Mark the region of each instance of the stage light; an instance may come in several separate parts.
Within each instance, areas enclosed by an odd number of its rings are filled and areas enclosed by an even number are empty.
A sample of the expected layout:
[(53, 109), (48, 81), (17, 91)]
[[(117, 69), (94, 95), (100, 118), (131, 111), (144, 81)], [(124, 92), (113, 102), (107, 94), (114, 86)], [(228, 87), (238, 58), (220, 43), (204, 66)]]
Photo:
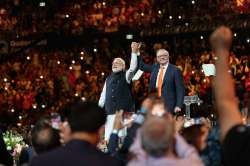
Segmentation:
[(41, 79), (45, 78), (41, 75), (40, 78)]
[(97, 52), (97, 49), (95, 48), (92, 50), (95, 52)]
[(75, 60), (72, 60), (72, 64), (75, 64)]
[(133, 39), (133, 35), (131, 34), (127, 34), (126, 37), (127, 40), (132, 40)]
[(143, 11), (141, 14), (142, 18), (144, 15)]
[(185, 23), (185, 26), (188, 26), (189, 24), (190, 23)]
[(67, 14), (66, 13), (65, 18), (69, 18), (69, 14)]
[(43, 104), (41, 106), (43, 109), (47, 106)]
[(103, 72), (100, 74), (103, 76), (106, 74)]
[(81, 56), (80, 59), (83, 60), (85, 58)]
[(247, 42), (248, 43), (250, 43), (250, 39), (248, 37)]
[(73, 69), (71, 65), (69, 68), (69, 70), (72, 70)]
[(84, 73), (89, 74), (90, 72), (88, 70)]
[(17, 127), (18, 125), (19, 127), (23, 125), (21, 123), (17, 123)]
[(34, 104), (32, 107), (34, 108), (32, 109), (37, 109), (37, 105)]
[(7, 91), (8, 89), (8, 87), (3, 88)]
[(173, 17), (171, 16), (169, 16), (170, 21)]
[(205, 38), (202, 36), (200, 36), (200, 39), (203, 40)]
[(7, 82), (9, 80), (6, 78), (4, 78), (4, 82)]
[(60, 63), (60, 61), (57, 61), (58, 66)]
[(195, 4), (195, 1), (193, 0), (190, 2), (193, 4)]
[(22, 116), (19, 116), (20, 121), (22, 118)]
[(28, 60), (30, 60), (30, 57), (28, 56), (25, 58)]
[(162, 11), (160, 10), (158, 10), (158, 14), (161, 15), (162, 13)]
[(78, 97), (80, 95), (77, 93), (75, 93), (75, 97)]
[(183, 17), (179, 16), (178, 15), (178, 19), (181, 19)]
[(39, 5), (41, 7), (45, 7), (46, 5), (46, 3), (44, 2), (40, 2)]
[(84, 97), (81, 98), (82, 101), (86, 101), (86, 98)]
[(234, 33), (234, 37), (237, 37), (237, 33)]
[(102, 5), (105, 6), (106, 4), (106, 2), (103, 2)]
[(16, 111), (12, 108), (11, 111), (13, 113)]
[(190, 72), (193, 74), (196, 72), (194, 71)]
[(79, 53), (82, 55), (84, 55), (84, 52), (82, 51)]

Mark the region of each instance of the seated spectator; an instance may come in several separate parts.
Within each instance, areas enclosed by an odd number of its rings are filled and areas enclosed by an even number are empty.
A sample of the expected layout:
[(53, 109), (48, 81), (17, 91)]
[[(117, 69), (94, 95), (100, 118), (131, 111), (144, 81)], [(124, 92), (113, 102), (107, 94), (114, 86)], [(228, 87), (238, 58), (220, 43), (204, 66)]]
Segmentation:
[(171, 115), (166, 114), (161, 117), (156, 116), (152, 116), (147, 119), (140, 130), (134, 143), (130, 149), (131, 153), (134, 155), (134, 159), (131, 160), (128, 165), (131, 166), (141, 166), (145, 165), (156, 166), (166, 165), (181, 166), (187, 165), (198, 166), (202, 166), (203, 164), (194, 148), (186, 143), (181, 136), (175, 134), (175, 127), (174, 122)]
[(117, 165), (121, 165), (120, 163), (111, 157), (104, 154), (96, 149), (97, 144), (100, 138), (99, 132), (104, 129), (102, 128), (105, 123), (106, 117), (105, 111), (97, 106), (99, 105), (92, 103), (79, 101), (72, 105), (70, 110), (71, 114), (68, 119), (71, 130), (71, 139), (66, 145), (48, 153), (33, 159), (30, 166), (40, 166), (38, 165), (45, 166), (43, 165), (52, 166), (59, 166), (63, 165), (67, 166), (76, 165), (93, 165), (91, 166), (104, 165), (102, 164), (113, 166)]

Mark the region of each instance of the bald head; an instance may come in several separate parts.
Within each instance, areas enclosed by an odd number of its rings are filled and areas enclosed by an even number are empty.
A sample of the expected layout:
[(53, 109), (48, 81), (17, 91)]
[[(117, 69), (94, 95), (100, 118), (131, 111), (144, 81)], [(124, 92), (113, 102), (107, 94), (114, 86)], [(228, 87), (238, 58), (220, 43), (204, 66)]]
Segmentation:
[(157, 56), (157, 61), (159, 64), (164, 66), (165, 65), (168, 63), (169, 63), (169, 54), (167, 50), (163, 49), (159, 49), (156, 54)]
[(161, 157), (165, 155), (170, 151), (173, 150), (174, 138), (175, 130), (173, 121), (167, 118), (161, 117), (152, 116), (146, 120), (141, 129), (141, 137), (142, 145), (143, 149), (147, 152), (148, 155), (155, 157)]

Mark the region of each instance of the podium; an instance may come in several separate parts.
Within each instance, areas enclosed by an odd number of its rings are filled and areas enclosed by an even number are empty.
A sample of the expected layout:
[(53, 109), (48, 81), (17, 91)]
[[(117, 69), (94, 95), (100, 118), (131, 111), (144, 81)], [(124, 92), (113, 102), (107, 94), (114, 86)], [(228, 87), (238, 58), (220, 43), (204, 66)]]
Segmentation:
[(184, 96), (184, 102), (186, 109), (185, 115), (186, 113), (186, 118), (189, 119), (191, 118), (191, 113), (190, 106), (191, 104), (195, 104), (195, 103), (199, 105), (204, 102), (197, 96), (199, 95), (195, 95), (193, 96)]

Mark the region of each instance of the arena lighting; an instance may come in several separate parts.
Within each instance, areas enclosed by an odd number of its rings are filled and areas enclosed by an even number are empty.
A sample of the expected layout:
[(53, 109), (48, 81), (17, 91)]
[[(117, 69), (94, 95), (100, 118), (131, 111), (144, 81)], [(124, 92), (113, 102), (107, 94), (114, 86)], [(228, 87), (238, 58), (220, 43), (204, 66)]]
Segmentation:
[(72, 70), (73, 69), (71, 65), (69, 68), (69, 70)]
[(195, 4), (195, 1), (193, 0), (190, 2), (193, 4)]
[(237, 37), (237, 33), (234, 33), (234, 37)]
[(40, 78), (41, 79), (45, 78), (41, 75)]
[(44, 2), (40, 2), (39, 5), (41, 7), (45, 7), (46, 5), (46, 3)]
[(19, 127), (23, 125), (21, 123), (17, 123), (17, 127), (18, 125)]
[(171, 16), (169, 16), (170, 21), (173, 17)]
[(60, 61), (57, 61), (58, 66), (60, 63)]
[(200, 39), (203, 40), (205, 38), (202, 36), (200, 36)]
[(80, 95), (77, 93), (75, 93), (75, 97), (78, 97)]
[(160, 10), (158, 10), (158, 14), (161, 15), (162, 13), (162, 11)]
[(142, 11), (141, 16), (144, 16), (144, 13)]
[(83, 101), (86, 101), (86, 98), (85, 97), (81, 97), (82, 102)]
[(190, 23), (185, 23), (185, 26), (188, 26), (189, 24)]
[(84, 55), (84, 52), (82, 51), (79, 53), (82, 55)]
[(6, 78), (4, 78), (4, 82), (7, 82), (9, 80)]
[(8, 87), (3, 88), (7, 91), (8, 89)]
[(11, 111), (13, 113), (16, 111), (12, 108)]
[(179, 16), (178, 15), (178, 19), (181, 19), (183, 17)]
[(80, 59), (83, 60), (85, 58), (81, 56)]
[(44, 109), (46, 106), (43, 104), (40, 106)]
[(192, 74), (196, 73), (194, 72), (196, 71), (192, 71)]
[(28, 60), (30, 60), (30, 57), (28, 56), (25, 58)]
[(75, 60), (72, 60), (72, 64), (75, 64)]
[(106, 4), (106, 2), (103, 2), (102, 5), (105, 6)]
[(69, 14), (67, 14), (66, 13), (65, 18), (69, 18)]
[(22, 118), (22, 116), (19, 116), (20, 121)]
[(90, 72), (88, 70), (84, 73), (89, 74)]
[(32, 106), (34, 110), (35, 108), (36, 110), (37, 106), (35, 104)]
[(95, 52), (97, 52), (97, 49), (95, 48), (92, 50)]
[(133, 35), (131, 34), (127, 34), (126, 37), (127, 40), (132, 40), (133, 39)]
[(103, 76), (106, 74), (103, 72), (100, 74)]
[(250, 39), (248, 37), (247, 42), (248, 43), (250, 43)]

